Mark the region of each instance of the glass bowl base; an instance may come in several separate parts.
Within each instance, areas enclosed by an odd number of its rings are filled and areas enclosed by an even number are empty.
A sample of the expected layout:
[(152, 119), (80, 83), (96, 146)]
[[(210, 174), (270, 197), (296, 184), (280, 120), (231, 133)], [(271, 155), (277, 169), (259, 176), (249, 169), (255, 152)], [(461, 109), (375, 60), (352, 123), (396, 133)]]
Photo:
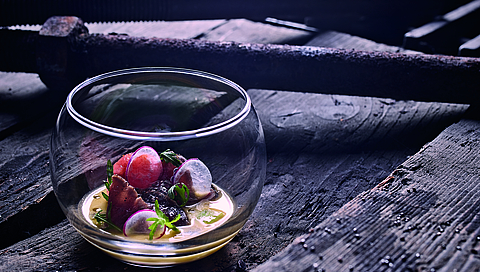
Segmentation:
[(110, 256), (132, 266), (155, 268), (164, 268), (192, 262), (206, 257), (214, 253), (230, 242), (238, 232), (238, 230), (232, 234), (215, 242), (207, 244), (201, 247), (197, 247), (189, 251), (184, 249), (180, 250), (179, 254), (175, 256), (175, 251), (171, 256), (165, 255), (148, 255), (136, 254), (128, 252), (120, 252), (111, 250), (101, 246), (94, 240), (82, 234), (82, 235), (87, 241), (101, 250)]

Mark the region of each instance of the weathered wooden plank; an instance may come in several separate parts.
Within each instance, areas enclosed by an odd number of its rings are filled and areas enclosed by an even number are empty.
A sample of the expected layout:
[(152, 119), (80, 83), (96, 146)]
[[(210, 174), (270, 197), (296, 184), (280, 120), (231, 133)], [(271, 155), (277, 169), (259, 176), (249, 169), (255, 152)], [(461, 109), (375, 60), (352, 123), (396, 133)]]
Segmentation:
[(335, 48), (353, 50), (373, 51), (388, 52), (399, 53), (414, 54), (418, 54), (421, 52), (405, 49), (397, 46), (393, 46), (375, 42), (367, 39), (345, 33), (334, 31), (321, 31), (311, 40), (304, 45), (307, 46), (317, 46)]
[(417, 153), (402, 164), (388, 177), (374, 188), (361, 194), (316, 226), (312, 232), (299, 238), (282, 252), (260, 266), (254, 271), (315, 271), (322, 268), (328, 271), (416, 271), (477, 271), (480, 267), (478, 260), (478, 249), (480, 237), (480, 227), (478, 214), (480, 210), (479, 176), (480, 122), (475, 120), (463, 120), (446, 129), (433, 141), (427, 144)]
[(17, 101), (36, 99), (42, 95), (47, 92), (47, 88), (41, 81), (37, 74), (29, 73), (22, 73), (0, 72), (0, 104), (2, 107), (7, 107), (13, 103)]
[(85, 23), (90, 33), (97, 33), (108, 34), (110, 33), (125, 34), (132, 36), (145, 37), (172, 38), (181, 39), (192, 39), (197, 37), (214, 29), (227, 22), (227, 20), (221, 19), (217, 20), (185, 21), (160, 21), (138, 22), (98, 23)]
[(56, 114), (52, 114), (43, 117), (40, 121), (11, 135), (0, 141), (0, 232), (5, 234), (0, 241), (0, 247), (4, 247), (22, 239), (29, 237), (48, 226), (58, 223), (64, 216), (59, 207), (53, 194), (48, 166), (50, 137), (52, 128), (55, 122)]
[(243, 19), (233, 19), (222, 25), (201, 37), (202, 40), (223, 41), (231, 41), (243, 43), (279, 44), (286, 44), (303, 45), (314, 35), (311, 32), (266, 24)]
[[(425, 103), (384, 99), (298, 93), (262, 90), (249, 90), (264, 127), (268, 151), (267, 179), (262, 195), (253, 215), (239, 235), (223, 249), (204, 260), (164, 271), (231, 271), (239, 266), (238, 262), (250, 269), (264, 262), (290, 244), (294, 238), (306, 233), (357, 195), (375, 186), (409, 155), (414, 153), (427, 140), (455, 120), (466, 110), (467, 106), (438, 103)], [(35, 261), (28, 264), (28, 269), (38, 271), (65, 270), (87, 270), (117, 271), (126, 268), (125, 264), (114, 261), (86, 242), (68, 225), (60, 224), (51, 229), (4, 249), (0, 253), (0, 260), (10, 267), (22, 267), (27, 257)], [(412, 135), (421, 135), (419, 142), (406, 140)], [(42, 263), (36, 260), (50, 260)], [(128, 266), (128, 270), (137, 270)]]
[(459, 51), (458, 55), (462, 56), (473, 57), (480, 57), (480, 35), (479, 35), (474, 38), (466, 42), (459, 47)]
[(63, 99), (61, 95), (56, 95), (49, 91), (39, 78), (38, 74), (28, 73), (20, 73), (0, 72), (0, 140), (20, 129), (25, 125), (41, 117), (47, 112), (52, 109), (59, 108)]
[(459, 48), (465, 39), (469, 38), (473, 38), (480, 33), (480, 20), (478, 19), (480, 15), (480, 1), (475, 0), (447, 13), (436, 20), (408, 32), (404, 36), (403, 48), (421, 51), (427, 53), (457, 55)]

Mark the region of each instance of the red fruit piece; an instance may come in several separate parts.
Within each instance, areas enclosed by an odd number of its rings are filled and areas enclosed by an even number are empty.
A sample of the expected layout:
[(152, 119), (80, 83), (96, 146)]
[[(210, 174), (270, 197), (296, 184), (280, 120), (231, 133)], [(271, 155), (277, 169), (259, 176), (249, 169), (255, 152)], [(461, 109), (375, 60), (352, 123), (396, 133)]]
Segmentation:
[(126, 175), (125, 174), (128, 163), (133, 154), (134, 153), (129, 153), (127, 154), (122, 156), (113, 166), (113, 174), (119, 175), (120, 176), (125, 179), (126, 177)]
[[(162, 174), (160, 178), (160, 180), (166, 180), (170, 181), (172, 177), (174, 174), (174, 172), (177, 167), (173, 163), (165, 161), (162, 160), (163, 173)], [(175, 155), (178, 160), (181, 163), (185, 162), (187, 160), (181, 155), (177, 154)]]
[(162, 180), (171, 180), (169, 179), (173, 176), (173, 172), (176, 167), (171, 163), (169, 162), (162, 161), (163, 173), (161, 179)]
[(153, 183), (158, 180), (163, 170), (162, 163), (158, 154), (153, 148), (144, 146), (140, 148), (134, 153), (130, 159), (126, 170), (126, 174), (127, 180), (129, 184), (136, 188), (145, 189), (149, 187)]

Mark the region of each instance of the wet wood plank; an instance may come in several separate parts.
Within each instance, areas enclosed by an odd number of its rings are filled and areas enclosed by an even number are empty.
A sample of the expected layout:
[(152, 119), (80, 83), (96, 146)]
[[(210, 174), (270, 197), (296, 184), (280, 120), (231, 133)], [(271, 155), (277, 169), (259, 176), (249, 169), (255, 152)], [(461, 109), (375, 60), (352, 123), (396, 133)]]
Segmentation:
[[(467, 106), (450, 104), (387, 100), (383, 99), (296, 93), (262, 90), (249, 90), (264, 127), (268, 151), (267, 179), (262, 195), (253, 215), (244, 228), (234, 240), (218, 252), (203, 260), (167, 271), (193, 271), (200, 267), (205, 271), (229, 271), (236, 268), (240, 262), (250, 269), (266, 261), (289, 245), (297, 237), (305, 234), (359, 194), (374, 187), (410, 155), (415, 153), (426, 140), (432, 138), (446, 126), (455, 120), (466, 110)], [(0, 258), (7, 268), (21, 265), (27, 256), (34, 260), (49, 260), (48, 262), (32, 261), (29, 268), (38, 271), (48, 271), (53, 269), (117, 271), (126, 267), (123, 263), (111, 259), (86, 242), (67, 223), (63, 223), (0, 251)], [(417, 140), (409, 141), (410, 135), (423, 135)], [(131, 271), (137, 268), (127, 267)]]
[(480, 171), (478, 167), (480, 146), (480, 122), (475, 120), (463, 120), (446, 129), (434, 140), (423, 147), (420, 151), (400, 165), (392, 174), (372, 189), (359, 195), (314, 228), (311, 233), (298, 238), (289, 247), (253, 271), (315, 271), (323, 268), (328, 271), (477, 271), (480, 267), (478, 256), (480, 244), (479, 201)]

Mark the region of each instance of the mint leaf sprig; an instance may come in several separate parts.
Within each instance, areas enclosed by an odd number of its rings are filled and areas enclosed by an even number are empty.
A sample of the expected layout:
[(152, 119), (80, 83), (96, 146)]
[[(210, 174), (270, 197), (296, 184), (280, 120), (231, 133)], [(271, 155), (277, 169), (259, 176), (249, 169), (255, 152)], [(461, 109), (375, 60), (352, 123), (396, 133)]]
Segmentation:
[(168, 163), (172, 163), (175, 167), (179, 167), (182, 163), (178, 158), (176, 153), (172, 151), (169, 149), (166, 150), (159, 154), (161, 160), (166, 162)]
[(187, 186), (183, 183), (178, 183), (174, 185), (168, 190), (168, 197), (177, 202), (181, 208), (187, 204), (189, 197), (189, 190)]
[(158, 200), (156, 200), (155, 203), (155, 211), (158, 217), (152, 217), (145, 220), (148, 221), (153, 221), (153, 224), (149, 226), (150, 231), (149, 236), (149, 240), (152, 240), (156, 230), (158, 227), (163, 228), (166, 226), (174, 231), (179, 232), (178, 228), (174, 225), (172, 224), (178, 221), (181, 217), (179, 213), (176, 217), (176, 218), (171, 221), (169, 219), (164, 213), (160, 210)]

